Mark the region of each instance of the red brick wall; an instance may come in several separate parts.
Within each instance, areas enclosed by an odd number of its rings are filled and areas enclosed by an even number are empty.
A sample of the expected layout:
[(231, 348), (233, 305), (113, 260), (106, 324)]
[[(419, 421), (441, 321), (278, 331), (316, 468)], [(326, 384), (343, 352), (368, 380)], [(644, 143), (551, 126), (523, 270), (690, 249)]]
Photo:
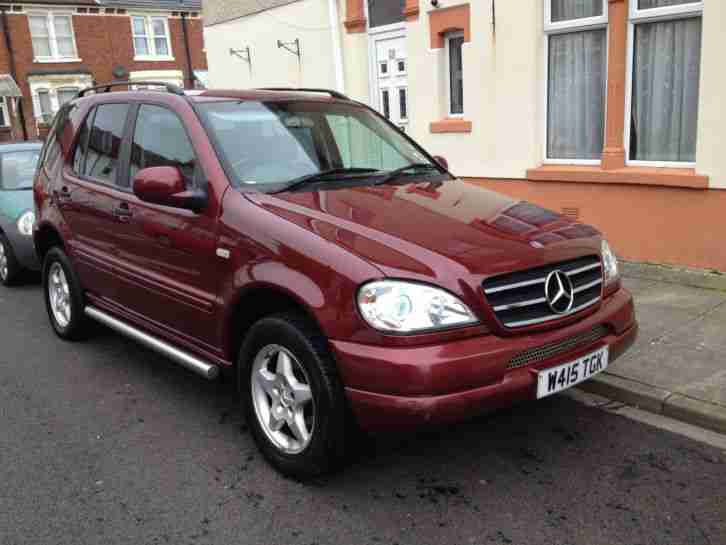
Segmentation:
[[(129, 72), (140, 70), (181, 70), (187, 79), (187, 63), (180, 18), (169, 19), (172, 53), (175, 61), (157, 62), (153, 61), (137, 62), (133, 60), (134, 55), (130, 20), (129, 16), (73, 15), (73, 24), (77, 49), (81, 63), (34, 63), (27, 14), (8, 14), (7, 19), (15, 57), (18, 84), (23, 92), (23, 107), (29, 136), (34, 138), (37, 133), (33, 113), (33, 108), (27, 74), (37, 70), (57, 70), (63, 72), (73, 69), (90, 71), (94, 80), (100, 83), (114, 79), (112, 73), (114, 66), (123, 65)], [(193, 69), (207, 69), (206, 56), (203, 52), (203, 28), (201, 19), (187, 19), (187, 27)], [(0, 72), (9, 73), (8, 57), (4, 39), (0, 42)]]

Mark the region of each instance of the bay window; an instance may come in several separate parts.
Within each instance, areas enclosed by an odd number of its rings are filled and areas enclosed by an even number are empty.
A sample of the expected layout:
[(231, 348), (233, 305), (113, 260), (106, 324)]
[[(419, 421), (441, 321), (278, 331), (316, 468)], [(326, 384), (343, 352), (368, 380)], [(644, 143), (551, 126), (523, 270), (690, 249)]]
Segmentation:
[(132, 36), (136, 58), (147, 59), (170, 59), (171, 55), (170, 36), (169, 32), (168, 21), (165, 17), (145, 16), (131, 16), (132, 32)]
[(37, 90), (38, 110), (38, 116), (41, 120), (43, 122), (47, 124), (51, 123), (53, 116), (53, 110), (49, 90), (45, 89)]
[(608, 21), (607, 0), (545, 0), (546, 55), (546, 159), (551, 162), (595, 164), (600, 162), (604, 141), (607, 86), (607, 25)]
[(72, 16), (69, 14), (53, 12), (45, 12), (41, 13), (31, 12), (28, 16), (33, 52), (36, 62), (55, 62), (67, 60), (77, 60), (77, 55), (72, 22)]
[(630, 75), (626, 130), (626, 146), (629, 164), (640, 164), (660, 166), (683, 166), (695, 163), (698, 114), (702, 23), (701, 18), (703, 2), (680, 0), (631, 0), (629, 43), (628, 48)]
[(59, 107), (66, 103), (75, 98), (79, 91), (79, 88), (60, 88), (56, 91), (57, 95)]
[(10, 125), (10, 121), (6, 97), (0, 97), (0, 127), (6, 127)]

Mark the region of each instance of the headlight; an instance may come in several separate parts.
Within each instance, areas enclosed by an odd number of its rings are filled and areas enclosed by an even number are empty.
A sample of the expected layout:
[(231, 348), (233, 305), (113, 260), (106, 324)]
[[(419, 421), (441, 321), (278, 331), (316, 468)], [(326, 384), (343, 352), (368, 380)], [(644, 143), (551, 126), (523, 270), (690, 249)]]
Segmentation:
[(22, 235), (27, 236), (32, 236), (33, 227), (35, 222), (35, 216), (33, 211), (29, 210), (19, 216), (17, 222), (17, 226), (18, 230)]
[(604, 271), (604, 280), (606, 285), (616, 281), (619, 275), (617, 259), (606, 241), (602, 239), (601, 249)]
[(477, 323), (476, 317), (459, 299), (445, 291), (428, 285), (402, 281), (384, 280), (372, 282), (361, 287), (357, 299), (359, 309), (366, 322), (376, 329), (388, 332), (409, 333), (433, 329), (439, 329)]

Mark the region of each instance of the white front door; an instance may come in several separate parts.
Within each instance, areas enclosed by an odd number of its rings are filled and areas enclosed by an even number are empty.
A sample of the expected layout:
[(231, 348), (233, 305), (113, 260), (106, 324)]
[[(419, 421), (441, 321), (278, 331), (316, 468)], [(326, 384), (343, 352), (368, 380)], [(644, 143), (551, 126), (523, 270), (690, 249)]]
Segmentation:
[(375, 94), (374, 104), (378, 111), (403, 130), (407, 128), (409, 118), (407, 76), (408, 67), (405, 34), (398, 32), (372, 35), (371, 36), (372, 75), (373, 79), (371, 87)]

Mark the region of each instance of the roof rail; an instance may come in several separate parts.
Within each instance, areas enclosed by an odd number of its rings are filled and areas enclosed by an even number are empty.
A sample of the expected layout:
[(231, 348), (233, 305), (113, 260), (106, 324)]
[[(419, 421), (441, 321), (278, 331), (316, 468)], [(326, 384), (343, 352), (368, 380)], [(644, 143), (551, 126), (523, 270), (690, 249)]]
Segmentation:
[(81, 99), (88, 91), (103, 92), (109, 92), (112, 87), (138, 85), (152, 85), (162, 87), (164, 87), (166, 91), (174, 94), (184, 96), (184, 90), (179, 86), (166, 82), (140, 80), (128, 81), (115, 80), (107, 83), (98, 85), (80, 90), (76, 97)]
[(272, 91), (276, 91), (303, 92), (326, 93), (330, 95), (331, 97), (344, 100), (351, 100), (350, 98), (343, 94), (337, 91), (329, 89), (319, 88), (297, 88), (271, 87), (266, 88), (260, 88), (257, 90)]

